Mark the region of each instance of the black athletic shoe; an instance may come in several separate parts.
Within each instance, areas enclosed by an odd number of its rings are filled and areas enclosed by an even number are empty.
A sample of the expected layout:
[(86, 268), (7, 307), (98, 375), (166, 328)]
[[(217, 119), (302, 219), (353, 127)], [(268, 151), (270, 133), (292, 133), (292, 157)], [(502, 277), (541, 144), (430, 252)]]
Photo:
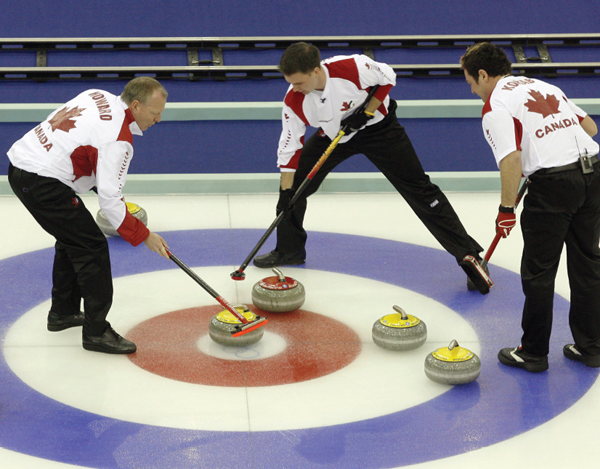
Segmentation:
[(564, 356), (569, 359), (580, 362), (589, 367), (596, 368), (600, 368), (600, 355), (587, 355), (580, 352), (575, 344), (569, 344), (564, 346), (563, 351)]
[(475, 288), (482, 294), (487, 294), (494, 283), (490, 278), (487, 272), (476, 258), (468, 254), (459, 264), (465, 272)]
[(136, 345), (122, 337), (111, 328), (113, 327), (108, 327), (102, 336), (88, 336), (84, 334), (82, 338), (82, 342), (83, 348), (90, 351), (94, 351), (112, 354), (128, 354), (136, 352)]
[[(467, 279), (467, 289), (470, 291), (474, 291), (478, 290), (478, 289), (473, 282), (469, 276)], [(486, 263), (485, 265), (480, 262), (479, 262), (481, 266), (484, 270), (488, 277), (489, 279), (489, 269)]]
[(73, 327), (82, 326), (84, 321), (84, 313), (80, 312), (79, 314), (62, 317), (53, 312), (49, 312), (47, 320), (47, 329), (54, 332), (57, 331), (61, 331)]
[(256, 257), (253, 262), (256, 267), (263, 268), (269, 268), (276, 267), (284, 265), (298, 265), (306, 263), (304, 257), (300, 256), (296, 253), (292, 254), (282, 254), (273, 249), (270, 253)]
[(514, 348), (503, 348), (498, 354), (498, 358), (501, 363), (508, 366), (520, 368), (533, 373), (542, 372), (548, 370), (548, 361), (547, 356), (541, 357), (537, 357), (529, 354), (523, 351), (521, 346)]

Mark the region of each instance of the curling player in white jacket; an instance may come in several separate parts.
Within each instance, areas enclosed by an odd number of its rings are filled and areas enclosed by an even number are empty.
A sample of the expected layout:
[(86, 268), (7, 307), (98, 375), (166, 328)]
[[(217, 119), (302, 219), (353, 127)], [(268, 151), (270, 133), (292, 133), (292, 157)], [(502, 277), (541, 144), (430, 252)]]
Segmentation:
[[(133, 135), (139, 135), (160, 120), (166, 103), (167, 92), (159, 82), (149, 77), (138, 77), (127, 83), (120, 97), (98, 89), (87, 90), (62, 106), (13, 145), (8, 152), (9, 161), (8, 179), (14, 192), (41, 227), (56, 239), (53, 272), (52, 301), (47, 323), (48, 331), (58, 331), (81, 325), (83, 347), (87, 350), (118, 354), (134, 353), (137, 346), (115, 332), (106, 318), (112, 303), (113, 289), (108, 243), (93, 217), (77, 194), (96, 188), (100, 207), (109, 221), (123, 238), (134, 246), (144, 243), (150, 250), (168, 258), (166, 242), (158, 234), (150, 232), (144, 224), (129, 213), (122, 196), (122, 191), (133, 154)], [(84, 311), (80, 311), (82, 298)]]

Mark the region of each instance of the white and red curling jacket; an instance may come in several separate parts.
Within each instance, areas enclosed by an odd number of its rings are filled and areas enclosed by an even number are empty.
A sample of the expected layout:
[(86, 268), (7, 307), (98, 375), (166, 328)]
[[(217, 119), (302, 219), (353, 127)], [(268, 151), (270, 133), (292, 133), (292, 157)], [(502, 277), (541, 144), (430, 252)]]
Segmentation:
[[(348, 115), (352, 113), (355, 106), (362, 104), (373, 86), (380, 85), (374, 96), (383, 103), (376, 111), (374, 118), (368, 121), (367, 126), (379, 123), (387, 114), (389, 102), (389, 92), (396, 82), (396, 75), (392, 68), (385, 64), (377, 62), (363, 55), (353, 55), (349, 56), (336, 56), (320, 62), (326, 76), (326, 83), (323, 91), (314, 91), (306, 95), (300, 92), (295, 92), (291, 84), (284, 99), (282, 114), (282, 123), (283, 127), (278, 149), (278, 165), (282, 172), (296, 170), (303, 145), (307, 126), (322, 128), (325, 134), (333, 141), (341, 129), (341, 121)], [(341, 138), (340, 143), (346, 142), (353, 137), (354, 132)]]
[(110, 223), (126, 241), (136, 246), (148, 237), (149, 231), (144, 224), (129, 213), (123, 200), (122, 191), (133, 154), (133, 135), (143, 135), (128, 107), (119, 97), (102, 90), (92, 89), (82, 93), (48, 116), (46, 120), (30, 131), (10, 148), (7, 155), (14, 166), (23, 170), (43, 176), (57, 179), (79, 193), (85, 193), (96, 185), (100, 207)]
[(580, 123), (587, 115), (584, 111), (568, 99), (559, 88), (536, 79), (521, 77), (508, 76), (499, 80), (483, 108), (482, 115), (482, 123), (484, 135), (493, 151), (498, 166), (503, 158), (517, 150), (521, 151), (523, 175), (528, 176), (540, 169), (561, 166), (577, 161), (580, 155), (597, 155), (600, 147), (583, 129)]

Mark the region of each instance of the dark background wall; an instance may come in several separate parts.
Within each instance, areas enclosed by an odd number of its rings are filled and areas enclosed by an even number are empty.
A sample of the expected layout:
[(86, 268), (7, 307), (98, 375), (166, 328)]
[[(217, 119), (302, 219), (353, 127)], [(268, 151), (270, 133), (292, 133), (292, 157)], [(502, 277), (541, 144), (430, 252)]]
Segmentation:
[[(467, 1), (445, 0), (321, 1), (287, 2), (224, 0), (217, 2), (173, 2), (154, 0), (21, 1), (1, 0), (0, 37), (178, 37), (419, 35), (579, 33), (597, 32), (600, 15), (600, 4), (597, 0), (573, 1)], [(163, 122), (135, 140), (136, 155), (130, 173), (228, 173), (276, 172), (275, 155), (281, 124), (275, 121), (195, 121), (191, 122)], [(489, 148), (482, 137), (479, 119), (402, 119), (427, 171), (483, 171), (496, 169)], [(224, 82), (172, 80), (164, 82), (173, 102), (280, 101), (288, 86), (282, 79), (228, 81)], [(0, 103), (63, 103), (86, 88), (101, 88), (119, 95), (124, 85), (121, 80), (58, 82), (0, 82)], [(462, 78), (400, 78), (391, 95), (394, 99), (475, 99)], [(85, 53), (55, 52), (48, 55), (48, 65), (145, 65), (150, 59), (142, 52)], [(375, 59), (390, 63), (419, 63), (434, 59), (440, 63), (458, 63), (461, 51), (375, 51)], [(600, 98), (600, 78), (563, 78), (552, 79), (572, 98)], [(0, 123), (0, 174), (5, 174), (8, 161), (5, 154), (12, 143), (33, 127), (35, 123)], [(35, 54), (4, 49), (0, 54), (0, 66), (35, 66)], [(559, 50), (553, 57), (554, 61), (600, 61), (599, 47), (585, 53), (572, 49)], [(186, 65), (185, 52), (151, 56), (153, 65)], [(253, 63), (276, 65), (282, 52), (273, 50), (250, 54)], [(339, 171), (374, 171), (367, 160), (357, 156), (339, 167)], [(232, 65), (248, 62), (248, 53), (225, 52), (225, 64)]]

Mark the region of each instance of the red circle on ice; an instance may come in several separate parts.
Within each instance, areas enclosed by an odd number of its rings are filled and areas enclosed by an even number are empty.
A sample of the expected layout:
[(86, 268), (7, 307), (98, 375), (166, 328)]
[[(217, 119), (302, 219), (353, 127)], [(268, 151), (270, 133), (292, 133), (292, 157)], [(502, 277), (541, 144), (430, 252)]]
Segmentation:
[[(127, 338), (137, 344), (137, 353), (128, 356), (133, 363), (150, 372), (168, 378), (188, 383), (232, 387), (252, 387), (290, 384), (317, 378), (330, 374), (347, 366), (358, 356), (361, 350), (361, 341), (357, 334), (347, 326), (332, 318), (303, 310), (268, 315), (268, 323), (264, 329), (280, 336), (288, 343), (283, 352), (271, 357), (253, 360), (228, 360), (212, 357), (200, 351), (197, 344), (200, 337), (207, 334), (211, 318), (223, 310), (220, 305), (184, 309), (164, 314), (140, 323), (127, 334)], [(254, 313), (263, 316), (267, 313), (255, 307), (249, 307)]]

